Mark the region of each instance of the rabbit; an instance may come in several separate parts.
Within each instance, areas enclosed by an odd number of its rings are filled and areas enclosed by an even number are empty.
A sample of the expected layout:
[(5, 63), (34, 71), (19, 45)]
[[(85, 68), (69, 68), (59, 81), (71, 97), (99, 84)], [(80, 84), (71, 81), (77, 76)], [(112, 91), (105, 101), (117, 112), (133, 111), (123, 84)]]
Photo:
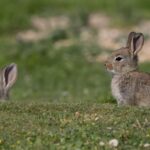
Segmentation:
[(1, 69), (0, 70), (0, 101), (5, 101), (9, 99), (9, 92), (11, 88), (14, 84), (16, 82), (17, 76), (17, 65), (14, 63), (12, 63), (10, 64), (5, 67)]
[(117, 104), (120, 106), (121, 105), (125, 105), (146, 106), (150, 106), (150, 74), (148, 73), (140, 72), (138, 69), (138, 54), (141, 50), (143, 46), (144, 42), (144, 36), (142, 33), (130, 32), (128, 36), (128, 38), (126, 46), (112, 52), (111, 56), (107, 59), (105, 64), (107, 71), (111, 73), (112, 74), (111, 89), (113, 97), (117, 100)]

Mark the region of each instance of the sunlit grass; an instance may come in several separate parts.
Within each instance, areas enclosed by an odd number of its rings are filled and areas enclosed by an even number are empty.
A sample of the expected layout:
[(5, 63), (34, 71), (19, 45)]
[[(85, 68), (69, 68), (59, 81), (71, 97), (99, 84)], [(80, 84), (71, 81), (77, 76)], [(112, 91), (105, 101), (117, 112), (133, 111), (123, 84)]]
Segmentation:
[[(150, 135), (149, 128), (150, 113), (149, 109), (145, 108), (128, 107), (120, 108), (116, 107), (116, 105), (106, 104), (86, 104), (82, 103), (76, 104), (59, 104), (38, 102), (22, 103), (15, 102), (11, 103), (6, 103), (0, 104), (0, 125), (0, 145), (1, 149), (43, 149), (74, 149), (72, 150), (79, 149), (111, 149), (108, 143), (112, 139), (117, 139), (119, 143), (118, 145), (118, 149), (143, 149), (145, 144), (149, 142)], [(99, 143), (104, 142), (104, 144), (102, 147)]]

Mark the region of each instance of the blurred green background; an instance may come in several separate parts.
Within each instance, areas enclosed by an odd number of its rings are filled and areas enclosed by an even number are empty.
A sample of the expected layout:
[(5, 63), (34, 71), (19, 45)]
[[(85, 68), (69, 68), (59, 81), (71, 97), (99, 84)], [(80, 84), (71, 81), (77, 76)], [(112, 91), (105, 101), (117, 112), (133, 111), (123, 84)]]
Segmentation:
[[(11, 99), (17, 101), (29, 101), (33, 100), (38, 101), (46, 101), (62, 103), (67, 102), (77, 103), (76, 102), (90, 103), (97, 102), (99, 103), (114, 102), (110, 92), (110, 77), (105, 70), (102, 61), (96, 61), (97, 56), (99, 56), (107, 50), (94, 42), (96, 33), (97, 35), (97, 30), (89, 26), (89, 19), (92, 14), (97, 13), (107, 15), (111, 20), (111, 25), (112, 27), (124, 29), (133, 26), (146, 19), (150, 19), (150, 0), (127, 0), (125, 1), (119, 0), (54, 0), (0, 0), (0, 53), (1, 51), (0, 60), (0, 65), (3, 66), (12, 62), (18, 63), (19, 74), (17, 82), (11, 92)], [(61, 15), (69, 20), (69, 25), (62, 28), (60, 27), (56, 28), (58, 19), (58, 25)], [(86, 40), (81, 40), (81, 31), (89, 31), (94, 38)], [(44, 21), (39, 23), (42, 29), (36, 28), (34, 26), (34, 19), (39, 17), (42, 21), (44, 17)], [(144, 71), (148, 71), (149, 63), (144, 63), (140, 66)], [(55, 17), (55, 21), (54, 25), (50, 25), (51, 18)], [(31, 34), (27, 40), (25, 36), (27, 32)], [(64, 45), (60, 42), (67, 42), (71, 42)], [(36, 38), (30, 40), (33, 34)], [(43, 31), (45, 35), (42, 37), (42, 32)], [(55, 29), (51, 30), (51, 26)], [(47, 35), (45, 30), (48, 30)], [(41, 32), (41, 37), (38, 38)], [(128, 35), (127, 31), (125, 36)]]
[[(117, 107), (116, 100), (112, 97), (110, 87), (111, 76), (107, 72), (104, 66), (104, 62), (113, 50), (125, 45), (128, 33), (132, 31), (141, 32), (145, 35), (145, 42), (144, 47), (140, 55), (140, 66), (141, 70), (149, 72), (150, 61), (150, 0), (53, 0), (0, 0), (0, 67), (4, 66), (12, 62), (18, 63), (18, 79), (10, 94), (10, 102), (6, 103), (0, 103), (0, 149), (5, 150), (50, 150), (85, 150), (90, 149), (94, 150), (105, 149), (114, 149), (141, 150), (150, 148), (150, 113), (149, 108), (129, 107)], [(114, 147), (109, 143), (115, 138), (119, 143)]]

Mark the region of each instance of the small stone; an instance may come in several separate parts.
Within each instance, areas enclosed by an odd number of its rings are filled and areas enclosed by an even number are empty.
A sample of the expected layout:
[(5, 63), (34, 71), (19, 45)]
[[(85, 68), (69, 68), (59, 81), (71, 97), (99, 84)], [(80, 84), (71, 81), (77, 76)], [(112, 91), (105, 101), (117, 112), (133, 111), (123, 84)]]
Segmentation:
[(109, 145), (112, 147), (117, 147), (119, 143), (117, 139), (113, 139), (109, 141)]
[(99, 144), (100, 146), (104, 146), (106, 144), (102, 141), (100, 141)]
[(144, 144), (145, 149), (146, 147), (150, 147), (150, 144), (149, 143), (145, 143), (147, 144)]
[(112, 130), (112, 127), (107, 127), (108, 130)]
[(75, 115), (77, 118), (80, 117), (80, 112), (75, 112)]
[(97, 117), (96, 116), (95, 121), (99, 120), (99, 117)]

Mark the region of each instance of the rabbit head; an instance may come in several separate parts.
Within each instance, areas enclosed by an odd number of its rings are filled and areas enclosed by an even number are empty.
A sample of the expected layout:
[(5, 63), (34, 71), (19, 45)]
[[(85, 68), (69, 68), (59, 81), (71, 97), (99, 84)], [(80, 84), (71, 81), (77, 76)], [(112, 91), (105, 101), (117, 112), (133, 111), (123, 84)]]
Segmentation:
[(5, 67), (0, 70), (0, 100), (5, 100), (9, 99), (9, 92), (11, 88), (14, 84), (17, 78), (17, 65), (13, 63)]
[(141, 50), (144, 43), (144, 37), (142, 33), (130, 32), (130, 34), (129, 34), (126, 46), (119, 49), (113, 52), (111, 56), (107, 59), (105, 66), (106, 66), (107, 70), (113, 74), (123, 74), (132, 71), (137, 70), (138, 66), (138, 54), (140, 50)]

